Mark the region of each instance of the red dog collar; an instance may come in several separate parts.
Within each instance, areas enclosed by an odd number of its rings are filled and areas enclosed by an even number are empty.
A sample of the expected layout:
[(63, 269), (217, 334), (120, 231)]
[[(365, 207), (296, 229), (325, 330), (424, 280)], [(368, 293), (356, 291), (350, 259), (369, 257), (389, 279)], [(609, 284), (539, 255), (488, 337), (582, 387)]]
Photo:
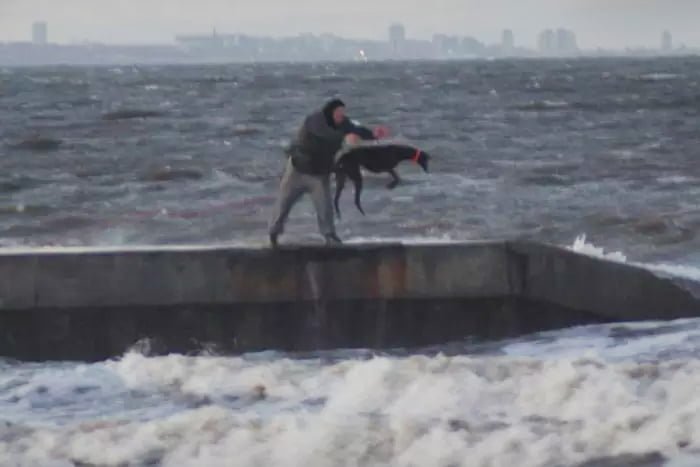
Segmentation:
[(421, 151), (418, 149), (417, 149), (412, 159), (411, 159), (414, 163), (418, 163)]

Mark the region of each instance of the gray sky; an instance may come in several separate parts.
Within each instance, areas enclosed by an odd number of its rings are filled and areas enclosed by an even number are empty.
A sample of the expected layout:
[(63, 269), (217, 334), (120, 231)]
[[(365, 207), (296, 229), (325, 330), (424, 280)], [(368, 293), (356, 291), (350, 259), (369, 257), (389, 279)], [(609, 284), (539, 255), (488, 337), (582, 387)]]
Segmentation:
[(563, 26), (576, 30), (581, 47), (623, 47), (629, 45), (658, 46), (662, 30), (669, 29), (674, 33), (674, 43), (700, 47), (700, 0), (247, 0), (0, 0), (0, 41), (29, 39), (32, 21), (41, 19), (49, 23), (50, 41), (65, 43), (87, 40), (114, 43), (171, 43), (175, 34), (209, 33), (215, 26), (219, 32), (244, 33), (279, 36), (310, 32), (317, 33), (330, 32), (349, 37), (384, 38), (389, 22), (398, 21), (405, 23), (409, 37), (428, 38), (436, 32), (473, 36), (488, 43), (497, 41), (503, 28), (513, 28), (518, 45), (534, 46), (536, 34), (543, 28)]

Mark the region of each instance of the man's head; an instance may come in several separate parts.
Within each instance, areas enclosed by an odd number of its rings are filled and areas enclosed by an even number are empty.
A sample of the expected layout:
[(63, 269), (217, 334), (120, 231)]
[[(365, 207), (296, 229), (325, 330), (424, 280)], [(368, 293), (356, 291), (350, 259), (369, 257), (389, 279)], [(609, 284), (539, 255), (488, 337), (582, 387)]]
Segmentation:
[(345, 105), (343, 101), (339, 99), (333, 99), (326, 103), (323, 108), (323, 113), (325, 118), (330, 127), (337, 128), (345, 119)]

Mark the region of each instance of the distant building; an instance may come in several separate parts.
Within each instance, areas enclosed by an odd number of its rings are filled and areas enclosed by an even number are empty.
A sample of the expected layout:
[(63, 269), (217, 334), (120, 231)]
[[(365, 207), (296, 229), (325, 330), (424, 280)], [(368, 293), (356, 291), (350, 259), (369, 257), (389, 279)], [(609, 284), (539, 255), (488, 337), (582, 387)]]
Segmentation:
[(323, 33), (319, 38), (322, 50), (325, 52), (330, 52), (339, 45), (343, 40), (331, 34)]
[(502, 34), (501, 46), (501, 50), (503, 54), (512, 54), (514, 50), (515, 46), (515, 41), (513, 31), (509, 29), (505, 29)]
[(464, 37), (461, 42), (461, 47), (463, 54), (467, 57), (477, 57), (485, 55), (486, 48), (484, 44), (472, 37)]
[(538, 49), (541, 54), (545, 55), (549, 55), (554, 53), (556, 49), (555, 35), (554, 30), (548, 29), (541, 32), (538, 37)]
[(389, 28), (389, 41), (391, 49), (394, 55), (399, 55), (404, 47), (406, 40), (406, 35), (405, 28), (402, 24), (394, 23)]
[(439, 58), (456, 57), (461, 55), (461, 42), (459, 37), (455, 36), (440, 34), (434, 34), (432, 40), (433, 46), (437, 55)]
[(538, 38), (538, 47), (540, 54), (548, 56), (567, 56), (577, 54), (579, 50), (575, 33), (566, 29), (560, 28), (555, 31), (551, 29), (546, 30), (541, 32)]
[(668, 31), (664, 31), (662, 35), (661, 45), (661, 49), (662, 51), (667, 53), (672, 51), (673, 49), (673, 41), (672, 34)]
[(47, 44), (48, 40), (48, 28), (46, 22), (35, 22), (32, 26), (32, 42), (37, 45), (43, 45)]
[(578, 52), (578, 48), (576, 36), (574, 32), (569, 30), (561, 28), (557, 30), (557, 50), (558, 54), (563, 55), (570, 55), (574, 54)]
[(237, 40), (236, 36), (224, 35), (219, 35), (214, 28), (211, 35), (179, 35), (175, 38), (177, 43), (183, 48), (192, 52), (208, 52), (217, 51), (225, 47), (226, 43)]

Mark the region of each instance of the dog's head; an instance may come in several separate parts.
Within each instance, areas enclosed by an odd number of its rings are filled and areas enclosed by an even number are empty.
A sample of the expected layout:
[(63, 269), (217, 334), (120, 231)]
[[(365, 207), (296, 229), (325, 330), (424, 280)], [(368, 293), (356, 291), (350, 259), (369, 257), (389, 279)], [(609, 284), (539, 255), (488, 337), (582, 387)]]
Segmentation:
[(416, 163), (421, 166), (426, 173), (428, 172), (428, 163), (431, 158), (431, 157), (427, 152), (421, 151), (420, 151), (417, 158)]
[(410, 145), (402, 145), (396, 147), (397, 155), (399, 160), (408, 160), (420, 166), (427, 174), (428, 170), (429, 161), (432, 157), (428, 152), (423, 151), (417, 147)]

